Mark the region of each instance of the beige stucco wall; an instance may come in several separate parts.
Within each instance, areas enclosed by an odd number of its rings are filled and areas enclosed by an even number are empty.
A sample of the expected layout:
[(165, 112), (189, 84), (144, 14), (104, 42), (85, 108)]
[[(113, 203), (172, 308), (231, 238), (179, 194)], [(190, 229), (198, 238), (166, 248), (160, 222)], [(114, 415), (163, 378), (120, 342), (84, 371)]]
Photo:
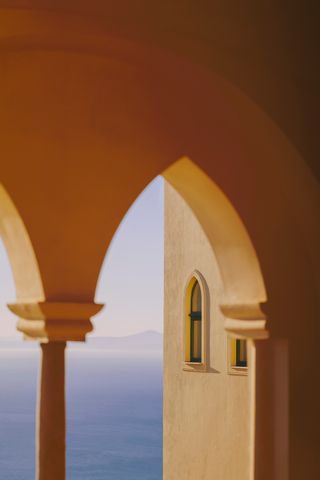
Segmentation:
[[(165, 294), (164, 334), (164, 480), (187, 480), (191, 479), (206, 480), (239, 480), (248, 478), (249, 464), (249, 454), (248, 375), (232, 375), (228, 373), (228, 339), (223, 327), (223, 316), (219, 307), (223, 292), (223, 286), (214, 253), (200, 225), (190, 209), (182, 198), (167, 182), (165, 188)], [(208, 372), (193, 372), (184, 370), (184, 291), (191, 274), (196, 270), (202, 274), (207, 284), (207, 303), (208, 363)]]

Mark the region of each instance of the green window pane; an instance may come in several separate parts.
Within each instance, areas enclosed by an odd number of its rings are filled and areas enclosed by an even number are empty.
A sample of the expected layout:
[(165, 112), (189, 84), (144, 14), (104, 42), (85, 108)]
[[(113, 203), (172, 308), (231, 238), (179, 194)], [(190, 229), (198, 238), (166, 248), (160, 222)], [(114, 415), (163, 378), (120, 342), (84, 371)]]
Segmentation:
[(196, 281), (192, 289), (191, 293), (190, 318), (190, 362), (202, 362), (202, 303), (201, 290), (198, 281)]
[(202, 337), (201, 319), (192, 319), (191, 322), (191, 361), (197, 362), (201, 362), (202, 339)]
[(237, 339), (236, 342), (236, 366), (245, 367), (247, 366), (247, 340)]
[(191, 298), (191, 313), (194, 312), (201, 312), (202, 306), (201, 291), (199, 283), (198, 284), (197, 280), (192, 289)]

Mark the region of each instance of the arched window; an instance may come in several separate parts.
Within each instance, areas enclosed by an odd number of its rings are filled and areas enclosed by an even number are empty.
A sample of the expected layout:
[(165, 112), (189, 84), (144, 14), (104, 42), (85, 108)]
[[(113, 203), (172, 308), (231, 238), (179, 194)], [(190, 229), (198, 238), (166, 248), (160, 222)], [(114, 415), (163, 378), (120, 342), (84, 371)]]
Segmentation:
[(205, 305), (207, 304), (207, 290), (205, 281), (200, 273), (195, 271), (187, 284), (185, 292), (185, 308), (184, 333), (185, 345), (184, 354), (185, 370), (198, 371), (204, 371), (206, 368), (206, 359), (207, 355), (206, 348), (206, 328), (207, 322)]
[(190, 314), (189, 312), (190, 320), (190, 362), (194, 362), (201, 363), (202, 361), (202, 297), (199, 283), (196, 279), (191, 291), (190, 308)]

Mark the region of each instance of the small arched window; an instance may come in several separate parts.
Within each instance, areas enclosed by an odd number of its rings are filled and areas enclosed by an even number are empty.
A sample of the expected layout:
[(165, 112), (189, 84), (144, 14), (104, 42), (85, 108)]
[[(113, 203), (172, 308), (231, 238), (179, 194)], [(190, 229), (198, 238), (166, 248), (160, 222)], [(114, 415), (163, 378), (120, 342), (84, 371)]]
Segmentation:
[(184, 300), (185, 304), (184, 313), (185, 311), (184, 330), (185, 347), (184, 350), (184, 360), (185, 364), (184, 369), (194, 371), (204, 371), (206, 367), (206, 360), (207, 356), (206, 347), (206, 333), (207, 317), (206, 312), (207, 290), (205, 281), (200, 273), (195, 271), (189, 280), (186, 287)]
[(190, 308), (190, 314), (189, 312), (190, 320), (190, 362), (194, 362), (201, 363), (202, 361), (202, 297), (199, 283), (196, 279), (191, 291)]

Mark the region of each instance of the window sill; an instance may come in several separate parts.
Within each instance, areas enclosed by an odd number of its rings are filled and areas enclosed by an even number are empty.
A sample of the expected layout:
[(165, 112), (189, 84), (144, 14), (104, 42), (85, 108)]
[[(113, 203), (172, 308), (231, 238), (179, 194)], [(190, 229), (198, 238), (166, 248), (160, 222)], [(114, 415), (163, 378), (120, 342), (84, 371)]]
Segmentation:
[(234, 366), (229, 366), (228, 372), (230, 375), (234, 375), (247, 376), (248, 374), (248, 367)]
[(196, 372), (203, 372), (207, 371), (207, 367), (205, 363), (199, 362), (184, 362), (183, 365), (183, 371)]

